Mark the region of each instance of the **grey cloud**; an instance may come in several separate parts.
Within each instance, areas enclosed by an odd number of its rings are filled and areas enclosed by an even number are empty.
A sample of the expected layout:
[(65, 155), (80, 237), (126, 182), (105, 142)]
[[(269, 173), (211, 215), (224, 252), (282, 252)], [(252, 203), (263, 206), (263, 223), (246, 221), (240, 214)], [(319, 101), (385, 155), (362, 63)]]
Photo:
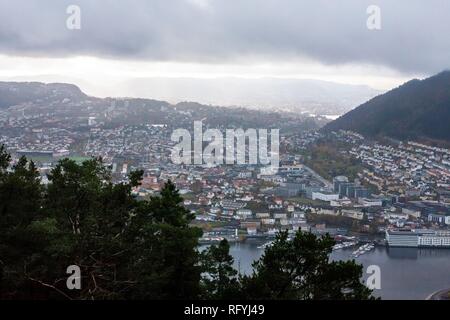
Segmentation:
[[(387, 66), (408, 73), (433, 73), (450, 67), (450, 37), (450, 1), (446, 0), (306, 0), (104, 0), (100, 1), (86, 0), (0, 0), (0, 53), (15, 55), (35, 55), (50, 56), (87, 55), (116, 58), (221, 63), (241, 61), (246, 59), (287, 60), (306, 56), (327, 64), (366, 63)], [(380, 5), (382, 12), (382, 30), (372, 32), (366, 28), (366, 8), (372, 4)], [(79, 5), (82, 13), (82, 29), (75, 31), (66, 29), (66, 7), (71, 4)]]

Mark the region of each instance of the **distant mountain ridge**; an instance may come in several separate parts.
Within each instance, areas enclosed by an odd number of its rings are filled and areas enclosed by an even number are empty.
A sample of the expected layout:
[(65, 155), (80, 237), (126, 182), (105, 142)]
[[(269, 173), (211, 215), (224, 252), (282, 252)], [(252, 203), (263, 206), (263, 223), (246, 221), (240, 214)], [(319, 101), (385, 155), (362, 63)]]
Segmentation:
[[(180, 102), (176, 104), (172, 104), (166, 101), (144, 98), (115, 97), (99, 98), (87, 95), (80, 90), (75, 84), (53, 83), (48, 84), (37, 82), (0, 82), (0, 110), (10, 107), (19, 106), (18, 108), (11, 108), (14, 113), (20, 110), (23, 114), (34, 109), (40, 112), (58, 111), (78, 117), (88, 117), (95, 113), (101, 114), (119, 112), (124, 117), (113, 117), (108, 125), (113, 126), (124, 124), (130, 125), (153, 124), (166, 124), (180, 127), (191, 128), (193, 121), (198, 120), (205, 121), (205, 125), (215, 128), (226, 126), (232, 128), (282, 128), (294, 131), (299, 129), (306, 130), (318, 130), (327, 120), (323, 117), (313, 117), (307, 114), (271, 111), (267, 110), (255, 110), (239, 107), (229, 107), (206, 105), (195, 102)], [(129, 112), (123, 113), (126, 108)]]
[(385, 136), (400, 139), (426, 139), (450, 141), (450, 71), (445, 71), (424, 80), (414, 79), (384, 94), (377, 96), (337, 119), (327, 124), (322, 130), (327, 131), (348, 130), (354, 131), (369, 137)]
[[(364, 85), (350, 85), (318, 80), (263, 78), (254, 79), (232, 78), (202, 79), (194, 78), (141, 78), (125, 82), (121, 86), (125, 91), (116, 91), (117, 96), (137, 97), (127, 99), (155, 99), (161, 101), (167, 101), (174, 105), (180, 102), (188, 101), (206, 105), (237, 107), (242, 107), (254, 110), (261, 110), (335, 116), (343, 114), (380, 93), (376, 90)], [(28, 102), (40, 102), (45, 101), (59, 102), (63, 99), (69, 99), (73, 101), (80, 101), (88, 97), (76, 85), (56, 82), (49, 83), (37, 82), (19, 81), (15, 82), (0, 82), (0, 108)]]
[(181, 101), (194, 101), (205, 104), (228, 106), (239, 106), (254, 109), (273, 110), (310, 113), (320, 115), (341, 115), (380, 93), (379, 91), (364, 85), (356, 85), (344, 84), (327, 81), (308, 79), (266, 78), (241, 78), (226, 77), (222, 78), (205, 79), (197, 78), (140, 78), (122, 83), (133, 96), (144, 97), (149, 97), (172, 102)]
[(10, 107), (9, 106), (21, 104), (29, 102), (56, 100), (70, 99), (74, 101), (79, 101), (87, 98), (88, 96), (79, 89), (76, 85), (63, 83), (51, 83), (47, 84), (38, 82), (0, 82), (0, 108)]

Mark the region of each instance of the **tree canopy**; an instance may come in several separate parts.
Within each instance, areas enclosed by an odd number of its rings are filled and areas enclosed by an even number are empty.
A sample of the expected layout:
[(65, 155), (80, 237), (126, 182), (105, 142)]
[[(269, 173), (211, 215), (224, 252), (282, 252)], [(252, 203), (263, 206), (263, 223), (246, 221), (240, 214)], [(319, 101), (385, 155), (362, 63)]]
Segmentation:
[[(334, 241), (328, 237), (319, 238), (309, 233), (298, 232), (292, 240), (285, 231), (280, 233), (272, 246), (267, 248), (260, 260), (256, 261), (252, 275), (241, 275), (233, 267), (233, 260), (226, 240), (200, 251), (198, 241), (202, 234), (201, 230), (191, 225), (194, 215), (182, 205), (183, 200), (174, 184), (169, 180), (158, 195), (146, 200), (137, 200), (131, 191), (141, 182), (143, 171), (131, 172), (127, 183), (112, 183), (110, 172), (100, 159), (92, 159), (79, 164), (67, 159), (60, 160), (48, 175), (49, 185), (41, 185), (40, 175), (34, 163), (23, 157), (11, 165), (11, 157), (1, 145), (0, 150), (0, 299), (368, 299), (372, 294), (361, 282), (362, 268), (353, 261), (345, 262), (328, 261)], [(81, 273), (81, 289), (71, 290), (67, 286), (67, 267), (77, 265)]]

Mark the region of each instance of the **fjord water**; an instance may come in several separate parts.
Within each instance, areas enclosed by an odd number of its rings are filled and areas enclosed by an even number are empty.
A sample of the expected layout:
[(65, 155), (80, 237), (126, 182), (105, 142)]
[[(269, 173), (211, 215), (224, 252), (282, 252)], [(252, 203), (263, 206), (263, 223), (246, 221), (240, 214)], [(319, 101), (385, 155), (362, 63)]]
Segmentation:
[[(441, 289), (450, 288), (450, 249), (431, 249), (397, 248), (376, 247), (375, 250), (366, 253), (355, 259), (358, 263), (363, 264), (365, 273), (369, 265), (376, 265), (380, 267), (381, 273), (381, 290), (374, 290), (374, 295), (381, 297), (383, 299), (416, 299), (423, 300), (432, 293)], [(260, 257), (264, 250), (257, 247), (261, 244), (255, 243), (247, 242), (231, 244), (230, 252), (235, 260), (235, 268), (240, 270), (241, 273), (251, 273), (251, 263)], [(354, 249), (350, 248), (332, 252), (331, 259), (347, 260), (351, 258), (351, 254)], [(364, 273), (364, 281), (370, 275)]]

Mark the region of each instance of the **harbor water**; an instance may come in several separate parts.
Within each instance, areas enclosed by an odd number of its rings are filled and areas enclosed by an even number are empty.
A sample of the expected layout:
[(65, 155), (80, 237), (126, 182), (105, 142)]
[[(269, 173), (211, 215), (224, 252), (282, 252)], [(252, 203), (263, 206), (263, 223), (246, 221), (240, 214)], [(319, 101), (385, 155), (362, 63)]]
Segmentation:
[[(366, 272), (368, 266), (373, 265), (379, 266), (381, 271), (381, 289), (373, 291), (375, 295), (385, 299), (424, 299), (429, 295), (434, 292), (441, 289), (450, 287), (450, 249), (427, 249), (405, 248), (388, 248), (379, 246), (374, 249), (354, 258), (351, 253), (359, 246), (337, 250), (332, 253), (331, 258), (341, 260), (355, 259), (359, 263), (363, 265)], [(230, 244), (230, 252), (234, 258), (235, 267), (242, 273), (251, 273), (253, 261), (257, 260), (265, 250), (261, 248), (261, 243), (251, 242), (244, 242)], [(364, 280), (370, 275), (365, 273)]]

